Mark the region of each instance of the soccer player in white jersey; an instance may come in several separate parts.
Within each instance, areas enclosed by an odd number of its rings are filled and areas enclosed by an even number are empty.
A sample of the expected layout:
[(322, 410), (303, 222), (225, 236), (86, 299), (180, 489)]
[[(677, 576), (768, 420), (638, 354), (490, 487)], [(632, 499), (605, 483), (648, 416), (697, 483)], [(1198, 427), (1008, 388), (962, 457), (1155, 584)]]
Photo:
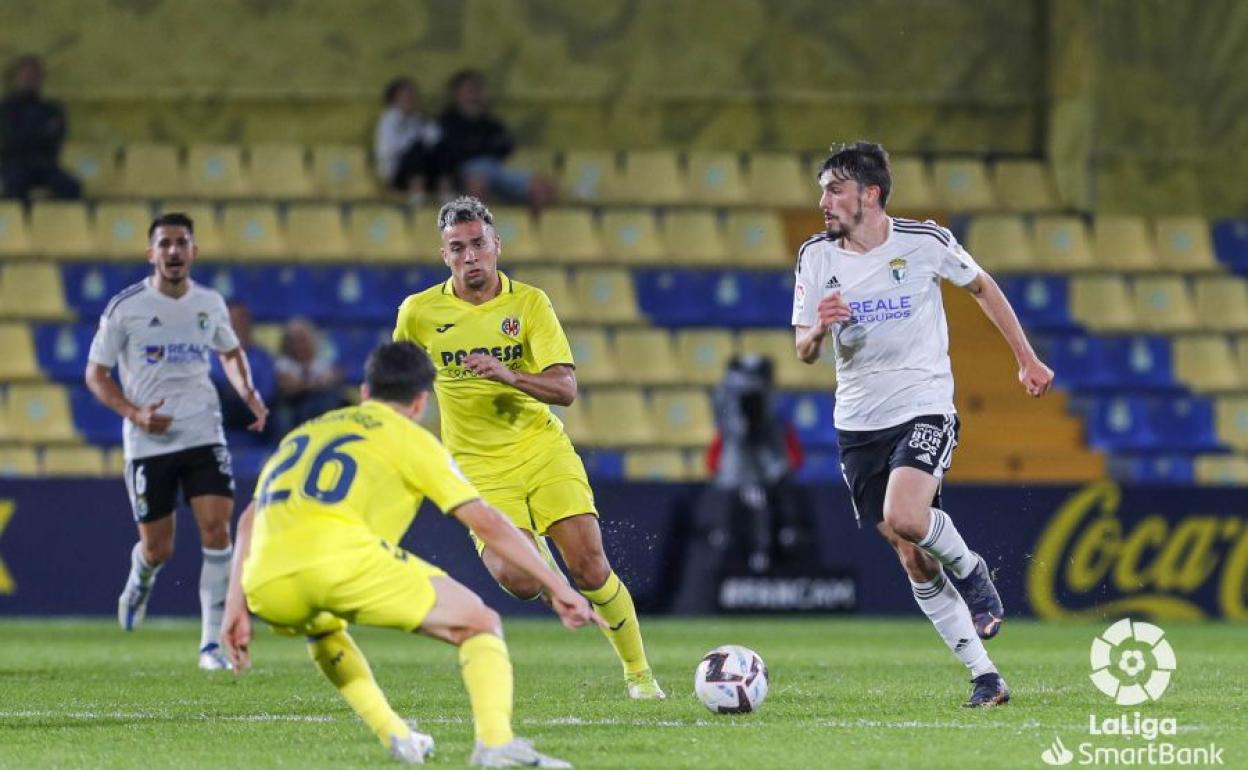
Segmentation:
[(993, 706), (1008, 702), (1009, 690), (981, 643), (998, 633), (1005, 612), (984, 558), (969, 549), (948, 515), (941, 509), (940, 488), (958, 439), (947, 325), (940, 292), (941, 278), (968, 290), (1008, 343), (1018, 361), (1018, 380), (1031, 397), (1043, 396), (1051, 387), (1054, 373), (1036, 356), (1004, 294), (946, 229), (933, 223), (890, 217), (885, 211), (892, 185), (887, 152), (879, 144), (860, 142), (834, 149), (817, 174), (826, 231), (807, 239), (798, 252), (793, 313), (798, 358), (810, 364), (820, 358), (825, 338), (830, 336), (837, 369), (835, 420), (843, 472), (858, 521), (868, 520), (897, 552), (916, 599), (950, 649), (970, 670), (974, 687), (965, 707)]
[[(192, 220), (182, 213), (167, 213), (154, 220), (149, 230), (148, 261), (154, 274), (118, 293), (106, 306), (91, 346), (85, 378), (87, 386), (99, 400), (124, 418), (125, 481), (140, 539), (131, 551), (131, 568), (117, 607), (120, 626), (130, 632), (143, 621), (157, 572), (172, 555), (174, 540), (174, 514), (179, 490), (189, 503), (200, 532), (203, 557), (199, 587), (202, 619), (199, 667), (206, 670), (227, 670), (231, 664), (220, 649), (220, 628), (228, 584), (231, 554), (229, 523), (233, 508), (234, 483), (229, 452), (225, 444), (219, 399), (210, 378), (210, 354), (218, 353), (229, 380), (256, 418), (250, 429), (262, 431), (269, 411), (252, 383), (248, 361), (231, 326), (224, 299), (216, 291), (192, 282), (189, 271), (197, 255)], [(110, 376), (114, 364), (119, 366), (121, 387)]]

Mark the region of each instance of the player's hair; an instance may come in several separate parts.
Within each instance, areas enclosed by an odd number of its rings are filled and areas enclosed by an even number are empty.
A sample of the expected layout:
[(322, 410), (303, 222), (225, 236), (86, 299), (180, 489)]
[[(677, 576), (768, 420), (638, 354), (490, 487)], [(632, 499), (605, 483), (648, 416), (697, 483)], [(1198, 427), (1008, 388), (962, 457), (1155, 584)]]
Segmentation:
[(434, 365), (426, 353), (412, 342), (403, 341), (382, 344), (370, 353), (365, 364), (365, 381), (373, 399), (404, 404), (409, 403), (421, 393), (431, 388), (436, 375)]
[(194, 231), (193, 220), (187, 214), (180, 212), (168, 212), (162, 214), (154, 219), (149, 227), (148, 236), (149, 242), (158, 227), (169, 226), (184, 227), (193, 237)]
[(480, 221), (492, 227), (494, 223), (492, 212), (480, 199), (472, 196), (460, 196), (443, 205), (439, 212), (437, 220), (439, 232), (456, 224), (476, 221)]
[(395, 78), (388, 82), (383, 91), (383, 105), (389, 106), (395, 99), (400, 91), (405, 87), (410, 87), (414, 90), (418, 90), (415, 81), (408, 77), (402, 76)]
[(861, 187), (876, 185), (880, 191), (879, 203), (882, 210), (887, 205), (891, 192), (891, 170), (888, 153), (881, 144), (864, 141), (830, 147), (830, 156), (824, 160), (817, 173), (817, 178), (822, 178), (825, 172), (831, 171), (834, 179), (842, 181), (853, 180)]

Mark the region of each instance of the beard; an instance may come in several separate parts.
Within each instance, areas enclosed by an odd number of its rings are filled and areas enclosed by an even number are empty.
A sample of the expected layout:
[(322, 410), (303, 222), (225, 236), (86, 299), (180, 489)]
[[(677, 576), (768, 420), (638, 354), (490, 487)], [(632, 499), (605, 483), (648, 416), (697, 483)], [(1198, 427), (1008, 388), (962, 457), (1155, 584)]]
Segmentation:
[(851, 224), (844, 223), (839, 217), (831, 222), (825, 222), (825, 231), (830, 237), (840, 239), (849, 238), (852, 234), (853, 228), (862, 223), (864, 217), (861, 199), (859, 199), (857, 209), (853, 216)]

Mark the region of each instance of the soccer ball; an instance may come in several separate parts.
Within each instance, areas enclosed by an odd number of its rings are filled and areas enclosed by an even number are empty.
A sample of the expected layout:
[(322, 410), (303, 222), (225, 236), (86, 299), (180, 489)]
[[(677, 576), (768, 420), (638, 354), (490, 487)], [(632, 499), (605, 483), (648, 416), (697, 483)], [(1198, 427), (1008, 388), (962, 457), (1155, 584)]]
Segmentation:
[(761, 658), (750, 649), (736, 645), (725, 645), (716, 648), (705, 655), (695, 671), (694, 686), (695, 695), (710, 711), (720, 714), (748, 713), (757, 710), (766, 698), (769, 682), (767, 667)]

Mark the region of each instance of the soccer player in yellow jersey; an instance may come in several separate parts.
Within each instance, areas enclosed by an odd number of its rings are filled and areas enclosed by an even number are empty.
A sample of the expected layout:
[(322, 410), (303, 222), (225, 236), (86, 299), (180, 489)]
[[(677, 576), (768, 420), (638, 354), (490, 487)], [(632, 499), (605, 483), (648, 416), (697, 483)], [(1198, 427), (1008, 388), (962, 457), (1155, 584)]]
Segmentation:
[[(441, 256), (452, 274), (448, 280), (407, 298), (399, 310), (393, 339), (413, 341), (428, 352), (439, 372), (435, 385), (441, 416), (442, 439), (461, 468), (487, 499), (530, 536), (549, 564), (555, 565), (546, 542), (547, 535), (558, 548), (576, 585), (608, 623), (604, 631), (623, 665), (628, 695), (636, 700), (665, 698), (648, 665), (631, 594), (611, 568), (605, 555), (593, 497), (582, 462), (549, 405), (571, 405), (578, 391), (570, 347), (548, 297), (540, 289), (510, 279), (496, 268), (502, 245), (489, 209), (477, 198), (461, 197), (444, 205), (437, 216), (442, 241)], [(477, 538), (478, 550), (488, 570), (504, 589), (522, 600), (540, 597), (544, 587)]]
[(470, 764), (486, 767), (571, 767), (568, 763), (541, 754), (511, 732), (512, 670), (498, 615), (469, 590), (441, 570), (397, 546), (424, 496), (469, 527), (503, 562), (547, 591), (553, 609), (568, 628), (603, 621), (561, 576), (546, 565), (523, 535), (500, 513), (482, 502), (441, 444), (416, 422), (424, 410), (435, 371), (425, 352), (410, 343), (386, 343), (371, 354), (367, 363), (362, 405), (332, 411), (289, 432), (262, 471), (252, 503), (240, 518), (223, 627), (223, 641), (238, 673), (250, 667), (250, 611), (288, 635), (306, 635), (312, 660), (399, 762), (420, 765), (433, 750), (433, 739), (397, 717), (378, 687), (363, 656), (347, 632), (347, 621), (423, 634), (456, 645), (475, 725), (476, 744)]

